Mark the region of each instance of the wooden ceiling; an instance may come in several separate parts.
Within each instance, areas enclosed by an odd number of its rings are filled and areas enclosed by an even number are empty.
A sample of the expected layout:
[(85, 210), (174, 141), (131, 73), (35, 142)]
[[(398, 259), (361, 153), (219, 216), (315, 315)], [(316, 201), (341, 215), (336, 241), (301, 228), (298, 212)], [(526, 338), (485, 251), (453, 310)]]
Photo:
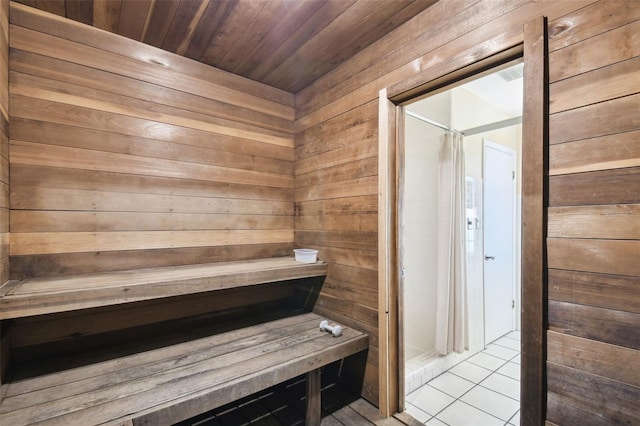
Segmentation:
[(438, 0), (18, 0), (18, 2), (125, 36), (204, 63), (293, 93), (297, 92), (431, 5)]

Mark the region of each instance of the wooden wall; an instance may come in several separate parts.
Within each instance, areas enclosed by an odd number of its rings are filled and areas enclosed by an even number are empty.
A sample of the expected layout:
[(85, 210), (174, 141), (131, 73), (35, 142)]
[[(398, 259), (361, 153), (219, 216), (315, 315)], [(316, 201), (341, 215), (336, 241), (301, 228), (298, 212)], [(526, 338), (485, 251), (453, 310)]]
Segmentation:
[(9, 48), (8, 44), (9, 36), (9, 0), (2, 0), (0, 3), (0, 284), (5, 283), (9, 278), (9, 162)]
[[(640, 11), (635, 2), (590, 0), (569, 2), (489, 1), (443, 0), (296, 95), (296, 244), (319, 248), (321, 257), (330, 263), (327, 281), (315, 310), (373, 335), (363, 395), (376, 404), (379, 400), (378, 389), (377, 234), (375, 229), (376, 203), (378, 92), (385, 87), (404, 84), (408, 89), (425, 81), (425, 75), (442, 76), (480, 57), (521, 42), (523, 24), (543, 15), (548, 17), (551, 40), (551, 162), (549, 224), (549, 419), (559, 424), (575, 424), (578, 417), (603, 425), (624, 419), (638, 422), (639, 371), (631, 372), (631, 365), (640, 363), (638, 321), (640, 301), (638, 228), (640, 173), (638, 40)], [(605, 399), (597, 390), (601, 385), (611, 392)], [(628, 366), (614, 373), (613, 365)]]
[[(294, 137), (293, 132), (293, 95), (82, 24), (12, 3), (10, 71), (11, 117), (11, 278), (38, 276), (288, 255), (293, 246)], [(3, 167), (2, 184), (7, 181)]]
[(640, 302), (640, 5), (635, 2), (606, 2), (602, 1), (550, 23), (550, 155), (548, 249), (549, 273), (549, 317), (547, 374), (548, 378), (548, 421), (559, 424), (640, 424)]
[[(9, 34), (9, 0), (1, 0), (0, 5), (0, 186), (1, 190), (0, 195), (0, 284), (5, 283), (9, 278), (10, 271), (9, 262), (10, 258), (9, 249), (9, 123), (9, 48), (8, 44)], [(0, 386), (6, 374), (9, 359), (9, 337), (8, 328), (0, 321)]]

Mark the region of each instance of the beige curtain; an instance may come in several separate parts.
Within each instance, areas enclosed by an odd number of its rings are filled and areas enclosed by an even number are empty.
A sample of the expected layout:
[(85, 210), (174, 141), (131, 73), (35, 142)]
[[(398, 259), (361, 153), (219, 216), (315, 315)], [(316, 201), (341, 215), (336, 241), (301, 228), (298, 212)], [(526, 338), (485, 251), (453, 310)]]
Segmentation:
[(441, 138), (439, 176), (438, 217), (437, 294), (436, 321), (436, 337), (435, 348), (439, 354), (446, 355), (453, 351), (460, 353), (468, 349), (468, 321), (466, 265), (465, 190), (465, 175), (463, 141), (462, 135), (455, 132), (446, 132)]

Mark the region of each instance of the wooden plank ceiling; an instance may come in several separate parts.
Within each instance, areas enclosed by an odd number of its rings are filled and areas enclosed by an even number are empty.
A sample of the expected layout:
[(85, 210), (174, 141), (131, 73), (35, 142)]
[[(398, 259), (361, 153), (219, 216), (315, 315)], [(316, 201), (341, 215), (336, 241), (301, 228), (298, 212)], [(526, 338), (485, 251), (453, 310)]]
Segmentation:
[(204, 63), (293, 93), (297, 92), (437, 1), (433, 0), (16, 0), (21, 3), (122, 35)]

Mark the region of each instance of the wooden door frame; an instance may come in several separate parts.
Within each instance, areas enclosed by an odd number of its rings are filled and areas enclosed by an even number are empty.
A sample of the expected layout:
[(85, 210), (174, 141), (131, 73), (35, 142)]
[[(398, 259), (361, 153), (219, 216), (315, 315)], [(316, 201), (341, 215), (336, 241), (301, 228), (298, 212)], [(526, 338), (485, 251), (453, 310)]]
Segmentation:
[(546, 213), (548, 161), (548, 75), (546, 37), (546, 18), (540, 17), (525, 25), (519, 39), (503, 45), (494, 45), (493, 49), (482, 54), (465, 56), (462, 61), (451, 61), (450, 70), (445, 64), (436, 73), (431, 69), (424, 70), (407, 80), (382, 89), (379, 94), (378, 232), (379, 350), (379, 405), (381, 414), (389, 416), (403, 409), (404, 365), (400, 328), (402, 299), (398, 258), (399, 237), (398, 226), (398, 203), (403, 131), (403, 104), (465, 79), (472, 75), (476, 76), (519, 57), (524, 57), (524, 102), (522, 132), (522, 225), (521, 351), (521, 423), (526, 426), (540, 425), (544, 423), (546, 404), (546, 243)]

